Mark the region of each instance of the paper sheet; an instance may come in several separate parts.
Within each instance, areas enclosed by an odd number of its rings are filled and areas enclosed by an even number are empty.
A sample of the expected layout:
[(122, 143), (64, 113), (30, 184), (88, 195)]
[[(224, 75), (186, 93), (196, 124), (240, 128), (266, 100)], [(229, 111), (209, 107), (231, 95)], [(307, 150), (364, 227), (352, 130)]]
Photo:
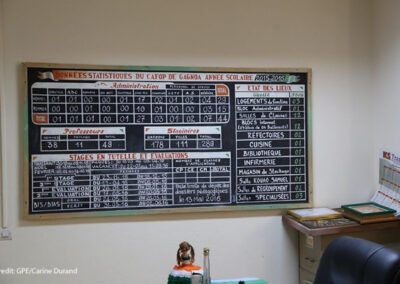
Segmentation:
[(227, 279), (213, 280), (212, 279), (212, 283), (219, 283), (230, 282), (247, 281), (251, 281), (258, 280), (258, 278), (246, 277), (244, 278)]
[(400, 216), (400, 155), (393, 154), (387, 151), (383, 151), (380, 159), (379, 170), (379, 186), (377, 190), (371, 200), (372, 201), (382, 205), (393, 209), (397, 211), (396, 216)]

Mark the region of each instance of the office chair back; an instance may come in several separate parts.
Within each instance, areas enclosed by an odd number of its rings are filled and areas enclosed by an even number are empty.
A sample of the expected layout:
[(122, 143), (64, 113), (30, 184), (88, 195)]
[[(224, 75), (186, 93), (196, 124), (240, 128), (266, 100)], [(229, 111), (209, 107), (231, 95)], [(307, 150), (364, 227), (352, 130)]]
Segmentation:
[(329, 243), (323, 254), (317, 272), (314, 284), (396, 284), (400, 283), (400, 252), (388, 248), (382, 245), (361, 239), (349, 237), (341, 237)]

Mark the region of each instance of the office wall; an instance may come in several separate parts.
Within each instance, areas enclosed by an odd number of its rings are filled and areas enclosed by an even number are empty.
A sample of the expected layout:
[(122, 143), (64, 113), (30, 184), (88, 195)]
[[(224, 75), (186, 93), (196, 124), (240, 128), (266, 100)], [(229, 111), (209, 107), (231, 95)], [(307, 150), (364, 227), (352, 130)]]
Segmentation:
[(4, 0), (2, 12), (4, 33), (4, 90), (1, 94), (4, 105), (3, 119), (6, 165), (3, 171), (6, 177), (7, 205), (7, 218), (14, 240), (0, 242), (0, 268), (34, 267), (39, 268), (78, 268), (78, 275), (0, 275), (0, 283), (131, 283), (149, 284), (163, 283), (173, 263), (178, 243), (184, 239), (193, 243), (198, 253), (197, 263), (202, 263), (201, 247), (211, 246), (212, 276), (217, 277), (254, 276), (267, 279), (274, 284), (294, 284), (298, 279), (296, 234), (282, 225), (280, 217), (269, 212), (219, 213), (69, 220), (34, 222), (23, 220), (21, 215), (22, 145), (21, 80), (20, 63), (25, 61), (36, 62), (129, 65), (165, 65), (239, 67), (308, 67), (313, 68), (312, 111), (314, 202), (316, 206), (337, 206), (341, 204), (366, 200), (372, 193), (375, 170), (373, 166), (373, 135), (371, 131), (373, 94), (370, 90), (371, 42), (371, 2), (364, 0), (339, 0), (335, 1), (307, 0), (236, 0), (172, 1), (152, 0), (144, 1)]
[[(400, 12), (400, 1), (388, 0), (379, 1), (375, 0), (373, 4), (374, 15), (373, 20), (374, 33), (373, 52), (373, 76), (372, 80), (374, 88), (374, 107), (373, 112), (374, 118), (374, 144), (375, 156), (374, 161), (375, 169), (378, 169), (378, 156), (382, 150), (387, 150), (395, 153), (400, 154), (400, 133), (399, 129), (400, 119), (400, 87), (399, 83), (400, 73), (400, 19), (398, 16)], [(375, 184), (378, 185), (378, 176), (375, 176)]]

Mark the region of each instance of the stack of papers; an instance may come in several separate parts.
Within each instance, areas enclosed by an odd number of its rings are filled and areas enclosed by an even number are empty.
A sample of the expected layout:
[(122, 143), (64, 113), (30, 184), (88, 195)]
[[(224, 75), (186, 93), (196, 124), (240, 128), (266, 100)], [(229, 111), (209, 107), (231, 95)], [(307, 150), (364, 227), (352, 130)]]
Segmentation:
[(338, 218), (342, 216), (342, 214), (332, 209), (328, 208), (312, 208), (308, 209), (304, 209), (288, 210), (288, 212), (287, 213), (297, 218), (297, 219), (302, 221), (307, 220), (312, 220), (327, 219)]

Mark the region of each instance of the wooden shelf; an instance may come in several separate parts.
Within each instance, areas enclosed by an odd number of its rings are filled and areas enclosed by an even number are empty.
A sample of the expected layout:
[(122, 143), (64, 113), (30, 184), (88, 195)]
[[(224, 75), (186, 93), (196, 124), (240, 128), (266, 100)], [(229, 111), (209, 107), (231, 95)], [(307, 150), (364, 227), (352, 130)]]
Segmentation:
[(371, 231), (391, 229), (400, 228), (400, 221), (380, 222), (381, 223), (363, 224), (364, 225), (359, 224), (351, 225), (337, 226), (322, 228), (311, 229), (307, 227), (299, 222), (293, 217), (288, 215), (283, 215), (282, 218), (283, 222), (294, 229), (303, 233), (310, 236), (319, 236), (337, 234), (347, 233), (354, 232)]

